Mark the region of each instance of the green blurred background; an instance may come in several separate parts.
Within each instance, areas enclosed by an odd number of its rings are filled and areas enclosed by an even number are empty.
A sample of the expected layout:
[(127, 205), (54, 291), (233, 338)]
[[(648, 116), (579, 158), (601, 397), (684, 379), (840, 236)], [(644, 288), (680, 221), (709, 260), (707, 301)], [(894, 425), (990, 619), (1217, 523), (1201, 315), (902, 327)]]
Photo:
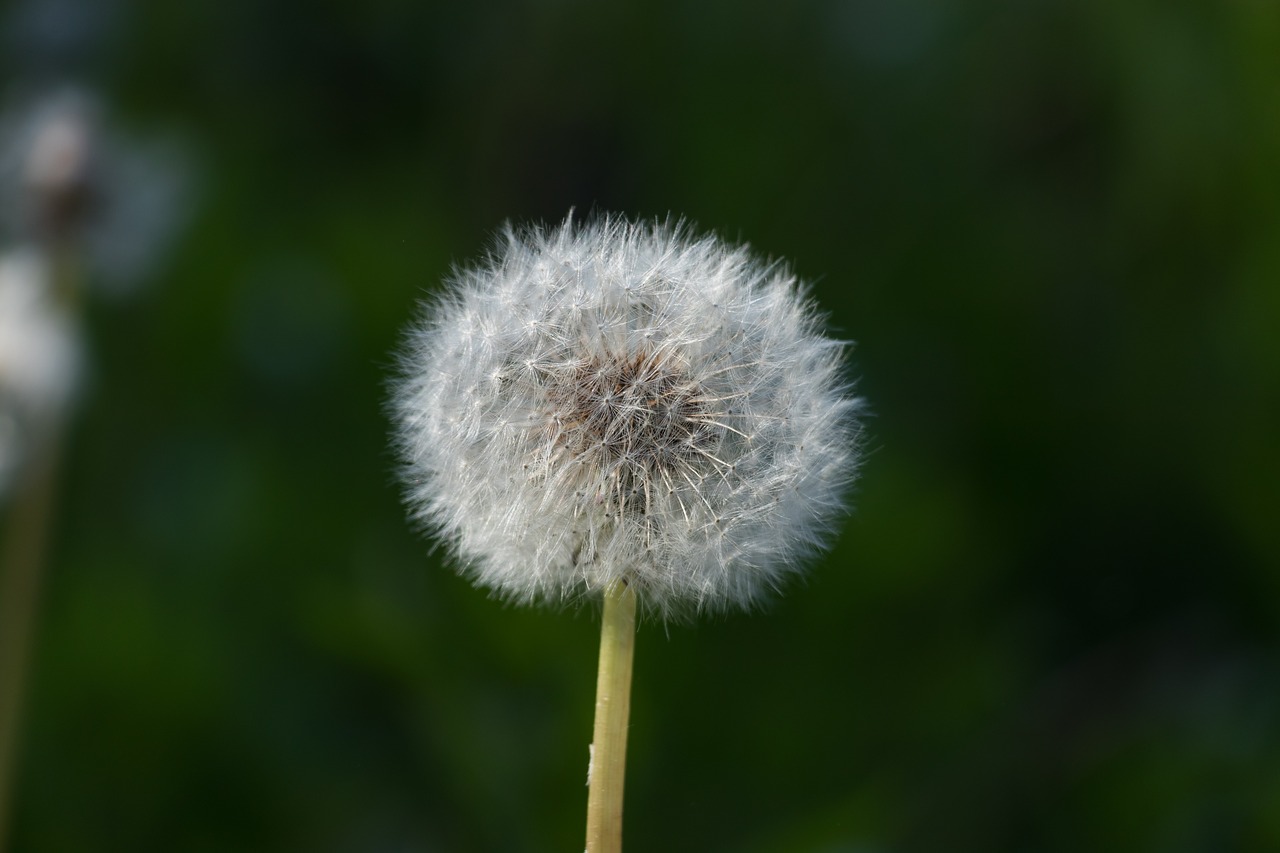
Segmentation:
[(402, 328), (452, 264), (475, 258), (504, 219), (559, 221), (571, 207), (660, 217), (672, 212), (794, 265), (856, 349), (852, 366), (874, 413), (854, 513), (829, 556), (765, 613), (640, 629), (627, 796), (626, 840), (631, 851), (1263, 851), (1280, 849), (1280, 418), (1280, 6), (1266, 3), (872, 0), (427, 3), (410, 0), (223, 2), (17, 0), (4, 9), (2, 78), (16, 88), (70, 80), (92, 86), (120, 131), (180, 138), (191, 175), (186, 226), (131, 298), (89, 294), (90, 380), (71, 434), (38, 633), (11, 838), (13, 851), (571, 851), (582, 845), (597, 636), (595, 614), (511, 609), (458, 579), (403, 520), (383, 409), (388, 368)]

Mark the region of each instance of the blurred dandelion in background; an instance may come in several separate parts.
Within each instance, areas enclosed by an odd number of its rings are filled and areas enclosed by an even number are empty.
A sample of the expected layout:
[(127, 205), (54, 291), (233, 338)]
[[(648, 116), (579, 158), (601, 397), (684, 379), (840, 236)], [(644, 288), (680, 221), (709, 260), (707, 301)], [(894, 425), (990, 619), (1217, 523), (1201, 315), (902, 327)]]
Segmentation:
[[(62, 436), (88, 369), (80, 315), (86, 290), (128, 293), (151, 277), (164, 252), (188, 220), (192, 199), (191, 164), (182, 145), (170, 140), (135, 138), (110, 127), (102, 99), (86, 88), (58, 80), (55, 60), (62, 56), (70, 65), (92, 32), (65, 25), (79, 19), (57, 4), (25, 3), (12, 13), (13, 29), (27, 36), (17, 54), (30, 62), (29, 74), (13, 82), (0, 115), (0, 504), (6, 512), (6, 534), (0, 558), (0, 849), (3, 845), (19, 762), (19, 731), (46, 552), (52, 524)], [(33, 49), (47, 42), (48, 52)]]
[(32, 250), (12, 250), (0, 256), (0, 501), (13, 490), (29, 446), (38, 443), (71, 403), (81, 372), (81, 340), (75, 317), (55, 302), (48, 261)]
[(149, 280), (190, 218), (194, 205), (195, 171), (188, 144), (176, 136), (127, 134), (108, 124), (101, 99), (86, 90), (69, 85), (35, 96), (15, 96), (0, 120), (0, 229), (7, 240), (40, 244), (75, 242), (87, 282), (94, 290), (117, 294), (129, 293)]

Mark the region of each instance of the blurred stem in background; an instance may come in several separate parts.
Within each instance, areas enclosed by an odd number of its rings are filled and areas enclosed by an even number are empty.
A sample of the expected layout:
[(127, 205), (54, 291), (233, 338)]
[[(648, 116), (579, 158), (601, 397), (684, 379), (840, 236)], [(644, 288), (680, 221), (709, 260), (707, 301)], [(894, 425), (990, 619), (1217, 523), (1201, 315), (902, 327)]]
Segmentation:
[(77, 318), (82, 279), (78, 247), (82, 221), (92, 201), (90, 181), (93, 134), (85, 111), (55, 107), (37, 112), (25, 154), (21, 197), (8, 201), (21, 205), (30, 231), (29, 244), (0, 258), (0, 449), (0, 498), (7, 499), (4, 546), (0, 551), (0, 851), (6, 847), (20, 761), (20, 727), (34, 646), (45, 560), (48, 551), (64, 432), (78, 379), (81, 348)]
[(49, 423), (23, 463), (26, 470), (16, 489), (6, 522), (6, 536), (2, 556), (3, 575), (0, 579), (0, 850), (4, 850), (18, 761), (18, 735), (37, 614), (60, 458), (61, 423)]

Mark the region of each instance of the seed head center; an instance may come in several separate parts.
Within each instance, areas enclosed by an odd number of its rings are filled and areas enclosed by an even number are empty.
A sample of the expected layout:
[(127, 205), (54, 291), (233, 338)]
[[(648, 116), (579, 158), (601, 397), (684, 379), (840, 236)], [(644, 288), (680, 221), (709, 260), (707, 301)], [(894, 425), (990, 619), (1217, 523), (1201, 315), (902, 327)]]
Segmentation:
[(649, 352), (619, 357), (607, 355), (590, 359), (563, 374), (550, 390), (564, 446), (579, 458), (591, 457), (607, 466), (621, 464), (633, 471), (652, 472), (659, 468), (685, 465), (716, 442), (718, 435), (709, 420), (703, 392), (671, 358)]

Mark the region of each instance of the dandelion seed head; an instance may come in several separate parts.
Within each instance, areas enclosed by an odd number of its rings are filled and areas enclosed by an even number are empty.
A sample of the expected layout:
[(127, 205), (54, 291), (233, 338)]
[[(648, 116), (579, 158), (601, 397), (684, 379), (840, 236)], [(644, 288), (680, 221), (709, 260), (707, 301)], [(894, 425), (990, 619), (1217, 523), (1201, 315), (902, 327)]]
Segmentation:
[(24, 92), (0, 101), (0, 235), (18, 242), (41, 243), (75, 241), (95, 287), (122, 295), (140, 284), (162, 261), (165, 252), (190, 218), (197, 174), (189, 151), (177, 138), (124, 134), (110, 123), (104, 103), (90, 91), (71, 88)]
[(52, 423), (62, 416), (74, 399), (83, 369), (83, 355), (78, 327), (54, 297), (50, 264), (39, 253), (28, 250), (12, 250), (0, 254), (0, 499), (12, 489), (33, 448), (46, 438)]
[(821, 319), (790, 271), (712, 237), (695, 237), (682, 223), (639, 223), (607, 218), (581, 225), (569, 219), (556, 228), (507, 229), (483, 264), (457, 269), (408, 334), (391, 399), (411, 516), (448, 545), (466, 576), (506, 598), (521, 602), (572, 602), (623, 579), (635, 588), (643, 606), (662, 617), (753, 606), (775, 591), (829, 538), (857, 468), (859, 403), (845, 378), (844, 347), (821, 333)]

